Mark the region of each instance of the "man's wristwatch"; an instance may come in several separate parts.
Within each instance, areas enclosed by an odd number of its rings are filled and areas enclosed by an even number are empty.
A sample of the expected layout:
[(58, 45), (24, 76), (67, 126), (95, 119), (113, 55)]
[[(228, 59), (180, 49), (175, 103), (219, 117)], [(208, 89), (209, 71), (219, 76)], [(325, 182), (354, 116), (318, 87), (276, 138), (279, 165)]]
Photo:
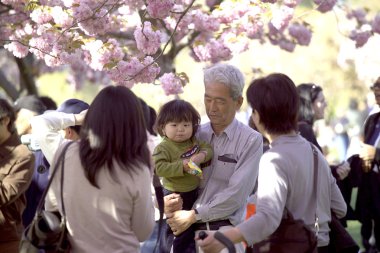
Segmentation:
[(198, 209), (193, 209), (195, 213), (195, 215), (196, 221), (200, 221), (201, 219), (200, 215), (197, 210)]

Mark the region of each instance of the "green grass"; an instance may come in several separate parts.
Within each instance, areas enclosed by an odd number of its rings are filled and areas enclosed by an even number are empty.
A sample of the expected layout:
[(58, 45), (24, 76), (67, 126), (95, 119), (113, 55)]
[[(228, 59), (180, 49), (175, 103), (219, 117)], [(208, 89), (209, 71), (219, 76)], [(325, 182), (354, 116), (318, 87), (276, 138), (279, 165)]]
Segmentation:
[[(358, 244), (360, 248), (363, 248), (361, 241), (361, 237), (360, 233), (361, 223), (357, 221), (348, 221), (347, 224), (347, 229), (350, 234), (353, 238)], [(352, 192), (351, 203), (350, 202), (351, 207), (355, 208), (357, 195), (357, 188), (354, 188)]]
[(356, 221), (348, 221), (347, 224), (347, 229), (350, 234), (358, 244), (362, 249), (361, 241), (360, 230), (361, 225), (360, 222)]

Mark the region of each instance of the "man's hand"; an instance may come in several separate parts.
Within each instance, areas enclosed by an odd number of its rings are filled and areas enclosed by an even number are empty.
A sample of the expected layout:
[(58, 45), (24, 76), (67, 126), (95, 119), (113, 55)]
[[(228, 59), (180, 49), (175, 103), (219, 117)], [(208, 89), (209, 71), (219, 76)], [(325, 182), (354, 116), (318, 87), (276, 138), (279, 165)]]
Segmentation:
[(173, 216), (168, 219), (167, 222), (173, 232), (174, 235), (177, 236), (187, 229), (194, 223), (196, 222), (195, 211), (193, 210), (180, 210), (175, 212), (174, 212)]
[(204, 161), (206, 157), (206, 153), (205, 152), (201, 152), (199, 153), (198, 153), (194, 155), (191, 157), (191, 161), (192, 161), (199, 166), (203, 161), (204, 163)]
[(375, 158), (376, 148), (374, 146), (362, 143), (361, 146), (361, 148), (359, 154), (360, 158), (366, 161), (367, 160), (373, 160)]
[(347, 176), (349, 173), (351, 169), (349, 164), (346, 161), (344, 162), (337, 167), (336, 172), (338, 175), (340, 180), (342, 180), (347, 177)]
[(173, 193), (174, 194), (170, 194), (164, 197), (164, 211), (167, 218), (171, 218), (172, 217), (174, 212), (182, 209), (182, 205), (183, 203), (182, 199), (179, 194)]
[[(205, 253), (216, 253), (221, 251), (225, 246), (216, 239), (215, 240), (214, 234), (216, 231), (215, 232), (207, 231), (208, 236), (203, 240), (199, 239), (198, 234), (195, 239), (197, 243), (202, 249)], [(220, 231), (218, 232), (222, 232), (224, 236), (228, 238), (233, 244), (239, 243), (245, 240), (239, 229), (235, 227), (234, 227), (227, 230)]]
[(359, 157), (363, 160), (363, 168), (364, 172), (367, 172), (371, 170), (372, 162), (374, 159), (376, 151), (376, 148), (373, 146), (367, 144), (361, 143), (361, 148), (359, 153)]
[(203, 252), (208, 253), (217, 253), (221, 251), (224, 247), (222, 243), (221, 243), (216, 239), (214, 237), (214, 233), (217, 231), (207, 231), (207, 235), (209, 235), (203, 240), (201, 240), (197, 235), (195, 239), (197, 244), (202, 248)]

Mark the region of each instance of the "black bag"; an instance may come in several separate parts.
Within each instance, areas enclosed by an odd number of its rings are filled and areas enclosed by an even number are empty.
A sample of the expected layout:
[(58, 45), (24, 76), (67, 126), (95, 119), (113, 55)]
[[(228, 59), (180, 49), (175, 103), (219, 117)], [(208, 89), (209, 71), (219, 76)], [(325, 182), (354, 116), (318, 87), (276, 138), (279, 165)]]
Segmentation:
[[(20, 253), (37, 253), (41, 248), (47, 252), (69, 252), (70, 246), (67, 236), (66, 220), (63, 196), (64, 161), (64, 157), (67, 149), (73, 142), (69, 142), (63, 149), (58, 159), (50, 178), (47, 186), (43, 193), (34, 218), (30, 225), (24, 230), (19, 247)], [(59, 212), (50, 212), (43, 209), (45, 198), (58, 168), (59, 164), (61, 164), (61, 184), (60, 188), (61, 192), (60, 196), (62, 204), (62, 217)]]
[(329, 252), (332, 253), (355, 253), (359, 252), (359, 247), (355, 241), (343, 226), (337, 217), (332, 212), (332, 219), (330, 223), (330, 231), (329, 235), (330, 237)]
[(317, 237), (313, 231), (306, 226), (302, 220), (295, 220), (290, 212), (288, 212), (287, 217), (282, 219), (280, 224), (276, 231), (270, 235), (267, 239), (253, 245), (252, 252), (259, 253), (317, 253)]
[(155, 174), (153, 176), (153, 184), (157, 201), (158, 209), (159, 207), (160, 217), (158, 223), (158, 235), (155, 247), (153, 251), (153, 253), (159, 252), (160, 253), (169, 253), (170, 251), (169, 245), (172, 243), (168, 243), (167, 240), (166, 232), (162, 233), (163, 229), (167, 229), (167, 225), (164, 219), (163, 220), (164, 212), (164, 197), (163, 188), (160, 181), (159, 177)]

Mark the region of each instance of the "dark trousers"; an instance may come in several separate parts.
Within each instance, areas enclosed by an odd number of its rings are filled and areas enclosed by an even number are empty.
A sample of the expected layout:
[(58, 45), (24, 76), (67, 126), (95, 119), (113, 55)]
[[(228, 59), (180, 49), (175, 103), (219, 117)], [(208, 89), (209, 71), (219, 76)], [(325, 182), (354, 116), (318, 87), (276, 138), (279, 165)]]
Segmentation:
[(318, 247), (318, 253), (329, 253), (328, 246), (323, 246), (325, 247)]
[(362, 242), (365, 249), (368, 250), (372, 247), (371, 246), (369, 242), (369, 240), (372, 234), (372, 230), (374, 231), (374, 235), (376, 243), (375, 246), (377, 250), (380, 250), (380, 220), (375, 218), (375, 219), (372, 220), (369, 216), (369, 219), (363, 220), (362, 221), (361, 234), (362, 238)]
[(361, 184), (358, 189), (357, 210), (359, 213), (359, 220), (362, 224), (361, 229), (362, 244), (368, 252), (372, 247), (369, 242), (373, 230), (376, 243), (375, 248), (380, 251), (380, 185), (380, 177), (379, 173), (371, 172), (362, 174), (362, 180)]
[[(195, 231), (193, 227), (190, 227), (179, 235), (174, 238), (173, 232), (168, 225), (167, 234), (167, 239), (168, 247), (173, 244), (173, 253), (194, 253), (196, 252), (194, 239), (195, 235)], [(198, 196), (198, 189), (188, 192), (175, 192), (181, 195), (183, 202), (183, 206), (182, 210), (191, 210)], [(164, 196), (171, 194), (172, 192), (164, 188)]]

